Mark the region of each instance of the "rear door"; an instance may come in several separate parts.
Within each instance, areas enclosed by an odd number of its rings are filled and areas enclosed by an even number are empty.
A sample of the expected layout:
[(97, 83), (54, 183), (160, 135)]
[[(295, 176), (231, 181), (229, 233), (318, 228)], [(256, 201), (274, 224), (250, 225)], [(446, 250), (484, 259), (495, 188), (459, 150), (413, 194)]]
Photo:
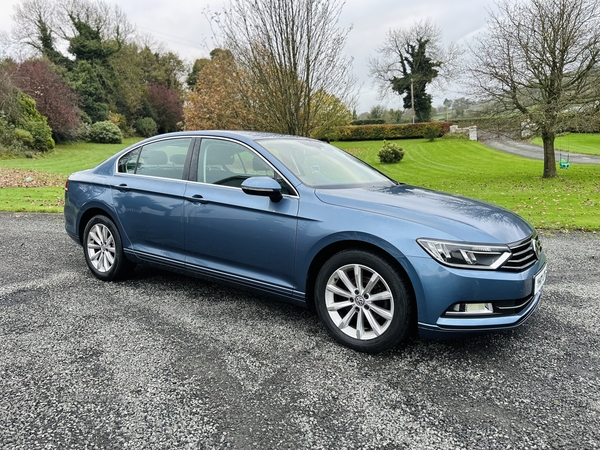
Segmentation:
[(119, 161), (113, 185), (113, 203), (122, 227), (134, 250), (141, 257), (151, 257), (167, 263), (173, 260), (183, 264), (185, 258), (184, 251), (183, 206), (185, 189), (184, 172), (186, 160), (190, 157), (193, 139), (188, 137), (166, 139), (151, 143), (138, 148), (124, 155)]

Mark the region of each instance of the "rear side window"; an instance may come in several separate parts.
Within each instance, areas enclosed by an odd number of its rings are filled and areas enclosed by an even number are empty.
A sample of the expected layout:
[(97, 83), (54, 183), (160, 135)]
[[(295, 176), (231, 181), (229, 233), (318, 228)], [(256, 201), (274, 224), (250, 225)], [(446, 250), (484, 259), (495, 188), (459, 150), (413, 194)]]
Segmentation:
[(182, 179), (184, 166), (192, 139), (190, 138), (181, 138), (177, 139), (170, 139), (148, 144), (125, 155), (119, 160), (118, 169), (119, 173), (134, 173), (140, 175), (152, 176), (164, 178), (177, 179)]

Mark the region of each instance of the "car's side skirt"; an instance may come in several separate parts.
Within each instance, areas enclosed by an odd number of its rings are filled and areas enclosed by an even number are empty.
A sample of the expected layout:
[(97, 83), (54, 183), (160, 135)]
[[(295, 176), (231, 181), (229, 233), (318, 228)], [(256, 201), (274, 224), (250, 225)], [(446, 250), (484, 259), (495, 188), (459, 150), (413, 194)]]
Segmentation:
[(275, 285), (254, 279), (250, 279), (245, 277), (212, 269), (208, 267), (202, 267), (164, 257), (128, 249), (124, 249), (128, 259), (141, 264), (150, 265), (161, 269), (196, 277), (246, 290), (259, 295), (267, 295), (295, 305), (306, 307), (307, 305), (304, 294), (291, 289)]

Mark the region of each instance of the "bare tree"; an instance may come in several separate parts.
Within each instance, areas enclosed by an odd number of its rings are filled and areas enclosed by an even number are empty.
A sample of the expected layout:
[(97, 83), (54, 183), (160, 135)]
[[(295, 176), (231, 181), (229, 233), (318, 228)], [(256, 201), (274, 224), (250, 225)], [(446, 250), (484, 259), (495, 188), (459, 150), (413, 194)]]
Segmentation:
[(45, 40), (53, 44), (55, 39), (57, 38), (55, 30), (58, 22), (56, 4), (51, 0), (25, 0), (20, 4), (15, 5), (12, 18), (16, 25), (12, 30), (12, 39), (23, 46), (32, 49), (35, 53), (42, 54), (44, 49)]
[(343, 4), (336, 0), (229, 0), (222, 14), (217, 17), (220, 46), (231, 51), (238, 66), (245, 74), (241, 91), (254, 113), (255, 118), (262, 121), (260, 128), (267, 130), (298, 135), (308, 135), (320, 125), (331, 105), (331, 94), (346, 104), (352, 101), (353, 88), (355, 80), (351, 72), (351, 61), (342, 55), (348, 31), (337, 26)]
[(461, 48), (453, 43), (446, 48), (441, 45), (442, 37), (441, 30), (429, 19), (415, 23), (409, 28), (388, 30), (385, 41), (377, 50), (379, 56), (370, 58), (368, 62), (371, 75), (379, 91), (380, 98), (386, 98), (393, 93), (403, 96), (405, 109), (412, 109), (417, 116), (419, 121), (429, 121), (432, 98), (430, 94), (426, 92), (428, 85), (440, 88), (453, 79), (458, 73), (459, 63), (463, 53)]
[[(77, 21), (85, 23), (91, 28), (99, 33), (104, 40), (110, 40), (115, 41), (118, 45), (122, 45), (135, 31), (134, 27), (128, 20), (126, 15), (118, 5), (108, 3), (102, 0), (57, 0), (57, 5), (60, 16), (63, 19), (57, 25), (56, 31), (63, 39), (68, 40), (79, 33), (76, 24)], [(28, 0), (31, 1), (41, 1), (39, 0)]]
[(17, 96), (17, 87), (14, 82), (11, 72), (14, 70), (5, 63), (0, 65), (0, 120), (7, 117), (11, 117), (14, 112)]
[(64, 50), (72, 38), (78, 35), (77, 22), (82, 22), (88, 25), (93, 30), (98, 32), (103, 39), (113, 41), (120, 46), (133, 34), (134, 30), (123, 11), (116, 5), (112, 5), (102, 0), (23, 0), (22, 3), (16, 5), (12, 16), (15, 26), (12, 31), (12, 39), (23, 46), (33, 49), (34, 53), (43, 54)]
[(498, 3), (498, 12), (490, 14), (488, 31), (478, 38), (473, 48), (473, 58), (470, 68), (476, 93), (482, 98), (493, 101), (501, 113), (517, 113), (538, 128), (543, 141), (544, 151), (544, 178), (557, 176), (554, 148), (555, 135), (564, 115), (586, 109), (589, 104), (598, 100), (596, 84), (597, 80), (593, 75), (600, 58), (600, 5), (598, 0), (504, 0)]

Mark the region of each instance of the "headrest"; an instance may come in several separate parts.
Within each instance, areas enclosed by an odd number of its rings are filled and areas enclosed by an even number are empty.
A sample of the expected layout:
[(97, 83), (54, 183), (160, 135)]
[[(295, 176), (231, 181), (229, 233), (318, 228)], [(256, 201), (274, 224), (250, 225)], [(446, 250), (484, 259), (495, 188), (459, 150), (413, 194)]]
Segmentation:
[(228, 165), (234, 163), (234, 155), (238, 153), (239, 149), (226, 144), (210, 144), (206, 149), (206, 161), (207, 165)]
[(152, 151), (147, 153), (145, 163), (148, 165), (160, 165), (167, 164), (168, 160), (166, 153), (163, 151), (158, 150), (156, 151)]

